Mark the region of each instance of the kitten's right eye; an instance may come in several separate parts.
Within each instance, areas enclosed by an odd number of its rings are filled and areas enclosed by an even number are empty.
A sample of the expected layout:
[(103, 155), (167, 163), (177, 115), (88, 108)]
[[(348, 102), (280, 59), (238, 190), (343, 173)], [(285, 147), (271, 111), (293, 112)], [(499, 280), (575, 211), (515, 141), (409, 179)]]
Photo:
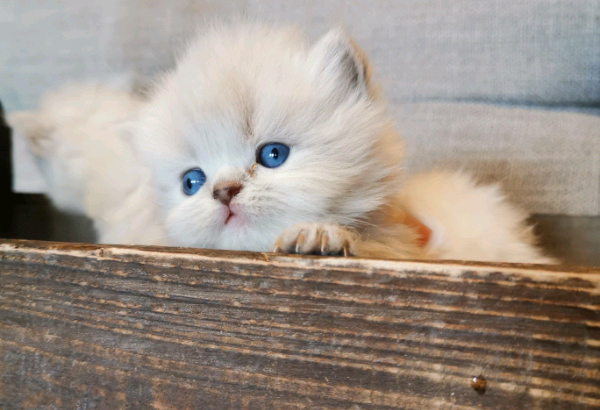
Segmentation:
[(198, 191), (206, 181), (206, 177), (203, 171), (199, 168), (195, 168), (188, 171), (184, 174), (182, 180), (183, 190), (185, 194), (191, 196), (198, 192)]
[(263, 146), (259, 151), (257, 157), (257, 162), (264, 166), (268, 168), (275, 168), (281, 166), (285, 162), (289, 155), (290, 149), (289, 147), (283, 144), (279, 143), (270, 143)]

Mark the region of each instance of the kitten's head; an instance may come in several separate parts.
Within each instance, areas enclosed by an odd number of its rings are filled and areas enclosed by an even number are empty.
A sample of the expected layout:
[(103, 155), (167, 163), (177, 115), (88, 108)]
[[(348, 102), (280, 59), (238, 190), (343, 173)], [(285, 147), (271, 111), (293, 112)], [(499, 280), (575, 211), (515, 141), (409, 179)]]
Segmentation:
[(281, 231), (293, 224), (304, 222), (331, 222), (354, 226), (393, 193), (399, 172), (402, 146), (373, 87), (365, 57), (343, 30), (332, 30), (310, 48), (300, 33), (292, 29), (277, 29), (254, 25), (239, 25), (232, 28), (214, 29), (194, 42), (176, 68), (158, 87), (148, 108), (137, 127), (138, 145), (153, 171), (159, 201), (173, 245), (268, 251)]

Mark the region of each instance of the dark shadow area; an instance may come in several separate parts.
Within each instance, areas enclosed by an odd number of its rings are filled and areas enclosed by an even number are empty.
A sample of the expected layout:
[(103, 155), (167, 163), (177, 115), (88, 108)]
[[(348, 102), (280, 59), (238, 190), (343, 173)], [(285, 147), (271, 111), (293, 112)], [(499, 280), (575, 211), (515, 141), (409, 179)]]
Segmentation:
[(535, 225), (535, 231), (539, 236), (541, 246), (550, 254), (560, 259), (565, 263), (571, 265), (577, 265), (600, 266), (600, 217), (569, 216), (561, 215), (533, 215), (530, 219)]

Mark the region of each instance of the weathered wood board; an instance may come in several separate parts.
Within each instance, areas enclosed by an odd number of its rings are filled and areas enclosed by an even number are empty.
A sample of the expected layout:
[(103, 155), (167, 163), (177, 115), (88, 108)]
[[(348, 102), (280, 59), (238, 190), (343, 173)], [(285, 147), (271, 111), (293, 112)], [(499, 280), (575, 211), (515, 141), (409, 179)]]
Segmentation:
[(345, 409), (600, 409), (600, 270), (553, 267), (346, 259), (166, 248), (99, 246), (4, 240), (0, 244), (0, 409)]

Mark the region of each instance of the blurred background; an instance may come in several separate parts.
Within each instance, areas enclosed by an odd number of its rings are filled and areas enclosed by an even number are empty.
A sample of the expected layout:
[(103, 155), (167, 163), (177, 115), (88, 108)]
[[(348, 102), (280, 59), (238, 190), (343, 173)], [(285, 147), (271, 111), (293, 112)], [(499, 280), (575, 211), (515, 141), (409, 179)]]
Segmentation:
[[(5, 112), (34, 108), (42, 94), (70, 80), (102, 79), (130, 71), (150, 75), (170, 67), (196, 28), (216, 19), (240, 16), (280, 23), (295, 23), (304, 28), (313, 40), (336, 24), (345, 26), (370, 58), (397, 125), (407, 144), (407, 170), (413, 172), (437, 166), (472, 170), (484, 182), (501, 182), (510, 197), (533, 214), (545, 247), (568, 262), (600, 265), (600, 0), (350, 0), (346, 1), (286, 0), (106, 0), (99, 2), (76, 0), (0, 1), (0, 101)], [(3, 207), (0, 236), (75, 241), (94, 241), (91, 225), (85, 218), (57, 213), (42, 196), (46, 186), (22, 140), (3, 124), (0, 130), (0, 185)]]

